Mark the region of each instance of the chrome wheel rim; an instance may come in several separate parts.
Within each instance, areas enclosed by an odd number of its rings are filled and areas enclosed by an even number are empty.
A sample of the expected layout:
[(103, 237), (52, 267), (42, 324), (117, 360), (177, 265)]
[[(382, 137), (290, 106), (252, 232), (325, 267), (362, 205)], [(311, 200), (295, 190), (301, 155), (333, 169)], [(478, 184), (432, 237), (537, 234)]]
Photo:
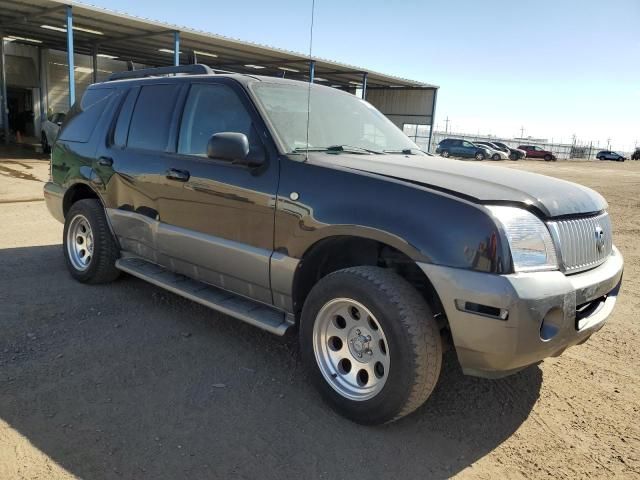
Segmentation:
[(449, 157), (449, 153), (448, 151), (444, 151), (442, 154), (442, 156), (446, 158), (447, 157)]
[(94, 245), (93, 236), (89, 221), (82, 215), (78, 213), (70, 222), (67, 232), (67, 250), (68, 256), (73, 266), (77, 270), (82, 271), (86, 270), (89, 266), (92, 258)]
[(331, 387), (342, 396), (351, 400), (360, 401), (371, 399), (379, 393), (386, 383), (390, 369), (390, 360), (387, 340), (381, 325), (371, 311), (357, 301), (347, 298), (338, 298), (330, 301), (321, 308), (316, 317), (313, 330), (313, 345), (316, 361), (322, 374)]

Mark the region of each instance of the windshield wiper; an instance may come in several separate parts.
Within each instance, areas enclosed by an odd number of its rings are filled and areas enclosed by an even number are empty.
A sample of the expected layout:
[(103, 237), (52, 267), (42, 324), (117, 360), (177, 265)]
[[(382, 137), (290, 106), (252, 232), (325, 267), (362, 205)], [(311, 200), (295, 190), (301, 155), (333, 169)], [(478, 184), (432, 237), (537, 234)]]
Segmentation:
[(326, 147), (298, 147), (293, 150), (293, 152), (298, 153), (309, 151), (312, 152), (317, 152), (321, 151), (330, 152), (341, 152), (363, 154), (384, 154), (384, 152), (351, 145), (333, 145)]
[(421, 152), (426, 153), (421, 150), (410, 148), (409, 149), (405, 149), (385, 150), (382, 152), (387, 153), (398, 153), (408, 155), (413, 155), (417, 154), (414, 152)]

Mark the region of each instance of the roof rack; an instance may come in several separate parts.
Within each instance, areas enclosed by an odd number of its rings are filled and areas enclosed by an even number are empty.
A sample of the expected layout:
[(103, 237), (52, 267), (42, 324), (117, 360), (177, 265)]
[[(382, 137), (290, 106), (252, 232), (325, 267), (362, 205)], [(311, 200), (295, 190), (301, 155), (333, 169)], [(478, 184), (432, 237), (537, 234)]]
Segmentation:
[(187, 65), (174, 66), (151, 68), (113, 73), (109, 76), (107, 81), (148, 77), (165, 75), (178, 74), (196, 75), (201, 74), (215, 74), (214, 70), (207, 66), (202, 64), (191, 64)]

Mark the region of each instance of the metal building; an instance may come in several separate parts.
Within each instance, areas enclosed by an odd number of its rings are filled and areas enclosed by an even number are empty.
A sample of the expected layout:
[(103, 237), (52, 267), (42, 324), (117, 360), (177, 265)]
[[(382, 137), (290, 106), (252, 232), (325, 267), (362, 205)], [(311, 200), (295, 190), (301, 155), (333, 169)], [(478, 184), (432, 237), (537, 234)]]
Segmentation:
[(122, 14), (96, 7), (63, 0), (0, 0), (0, 95), (2, 99), (0, 121), (5, 142), (9, 141), (10, 133), (19, 129), (26, 136), (39, 136), (41, 122), (49, 115), (67, 111), (88, 85), (104, 79), (113, 72), (146, 66), (162, 66), (199, 62), (216, 69), (264, 75), (280, 76), (319, 83), (360, 95), (374, 105), (426, 150), (430, 147), (438, 87), (349, 65), (221, 36)]

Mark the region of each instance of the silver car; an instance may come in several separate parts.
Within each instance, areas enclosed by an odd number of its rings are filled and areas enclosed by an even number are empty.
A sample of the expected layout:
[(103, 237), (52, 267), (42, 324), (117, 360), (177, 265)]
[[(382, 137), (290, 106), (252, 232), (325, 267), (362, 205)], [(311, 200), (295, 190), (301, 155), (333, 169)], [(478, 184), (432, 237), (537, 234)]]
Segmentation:
[(43, 153), (49, 153), (54, 142), (57, 136), (61, 126), (67, 114), (59, 112), (49, 115), (42, 124), (41, 129), (41, 144)]
[(488, 142), (481, 141), (479, 142), (474, 142), (474, 144), (480, 147), (488, 150), (490, 154), (489, 158), (493, 160), (506, 160), (509, 158), (507, 153), (497, 149), (492, 144)]

